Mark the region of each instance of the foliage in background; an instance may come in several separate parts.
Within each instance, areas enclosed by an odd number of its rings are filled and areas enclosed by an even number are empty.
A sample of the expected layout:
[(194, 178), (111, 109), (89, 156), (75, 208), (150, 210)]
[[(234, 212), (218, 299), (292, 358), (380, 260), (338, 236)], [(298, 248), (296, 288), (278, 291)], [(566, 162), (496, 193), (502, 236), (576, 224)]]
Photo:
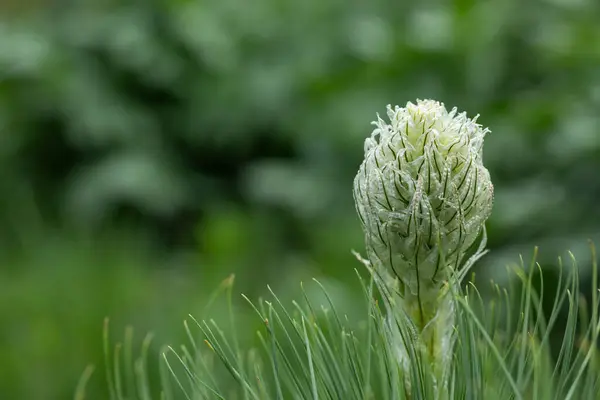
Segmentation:
[[(600, 213), (595, 201), (600, 195), (599, 162), (600, 50), (600, 5), (590, 0), (503, 1), (401, 2), (378, 0), (350, 5), (342, 0), (289, 2), (255, 0), (250, 8), (245, 1), (164, 1), (103, 4), (81, 1), (52, 3), (19, 15), (6, 13), (0, 25), (0, 326), (0, 392), (4, 398), (63, 399), (70, 394), (80, 370), (90, 361), (98, 362), (97, 331), (105, 315), (172, 338), (171, 324), (204, 304), (207, 289), (234, 271), (242, 291), (256, 295), (270, 282), (278, 293), (286, 293), (299, 279), (316, 276), (352, 283), (350, 248), (361, 249), (362, 239), (349, 193), (371, 117), (384, 104), (431, 96), (484, 115), (481, 122), (492, 128), (484, 154), (498, 193), (488, 231), (493, 255), (485, 259), (483, 275), (501, 273), (501, 266), (534, 244), (541, 245), (544, 267), (553, 265), (554, 249), (571, 248), (587, 264), (580, 246), (589, 237), (597, 239)], [(355, 287), (334, 283), (340, 303), (356, 305)]]

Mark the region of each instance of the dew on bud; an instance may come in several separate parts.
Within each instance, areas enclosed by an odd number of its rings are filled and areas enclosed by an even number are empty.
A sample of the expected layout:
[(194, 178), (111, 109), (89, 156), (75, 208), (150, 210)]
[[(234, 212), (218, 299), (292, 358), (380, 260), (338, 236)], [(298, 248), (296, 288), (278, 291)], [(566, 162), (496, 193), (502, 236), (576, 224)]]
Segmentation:
[(472, 119), (454, 109), (448, 111), (442, 103), (431, 100), (419, 100), (414, 104), (409, 102), (404, 108), (387, 106), (388, 123), (378, 116), (372, 135), (365, 140), (365, 157), (354, 180), (354, 198), (366, 238), (368, 256), (375, 267), (386, 269), (399, 279), (406, 295), (435, 296), (452, 271), (460, 270), (468, 249), (476, 242), (492, 209), (493, 189), (488, 170), (484, 167), (482, 157), (483, 140), (489, 130), (476, 123), (477, 117)]

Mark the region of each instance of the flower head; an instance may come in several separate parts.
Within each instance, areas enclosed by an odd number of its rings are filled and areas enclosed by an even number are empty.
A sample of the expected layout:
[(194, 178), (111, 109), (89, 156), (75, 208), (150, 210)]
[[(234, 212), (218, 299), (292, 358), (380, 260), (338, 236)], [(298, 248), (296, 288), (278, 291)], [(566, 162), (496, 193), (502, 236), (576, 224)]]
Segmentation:
[(465, 113), (458, 113), (456, 107), (448, 112), (443, 103), (431, 100), (419, 100), (414, 104), (410, 102), (404, 108), (387, 106), (389, 124), (380, 118), (373, 123), (376, 127), (365, 143), (365, 158), (354, 180), (354, 194), (357, 210), (365, 233), (368, 255), (374, 265), (385, 267), (398, 278), (405, 293), (414, 295), (427, 290), (437, 291), (451, 270), (458, 270), (467, 251), (479, 236), (492, 209), (493, 189), (489, 173), (482, 163), (483, 136), (490, 131), (475, 122), (477, 118), (469, 119)]

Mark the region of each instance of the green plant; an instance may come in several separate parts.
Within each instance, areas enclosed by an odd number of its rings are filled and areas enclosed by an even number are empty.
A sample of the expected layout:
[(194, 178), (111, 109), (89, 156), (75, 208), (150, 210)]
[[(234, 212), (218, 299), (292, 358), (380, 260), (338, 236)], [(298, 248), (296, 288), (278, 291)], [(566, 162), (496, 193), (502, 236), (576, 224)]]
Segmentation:
[[(400, 309), (393, 309), (392, 320), (396, 322), (410, 358), (408, 372), (397, 361), (397, 344), (389, 337), (389, 317), (382, 309), (374, 284), (357, 273), (362, 284), (365, 303), (364, 320), (349, 320), (337, 313), (335, 304), (316, 304), (306, 295), (301, 302), (285, 305), (274, 292), (271, 298), (252, 306), (264, 327), (257, 332), (259, 347), (241, 350), (234, 336), (224, 337), (224, 327), (212, 320), (198, 321), (193, 317), (184, 325), (191, 341), (177, 350), (168, 346), (161, 351), (160, 368), (161, 383), (152, 394), (148, 374), (149, 341), (145, 341), (140, 358), (136, 360), (119, 345), (113, 356), (107, 353), (111, 399), (369, 399), (433, 399), (436, 391), (430, 365), (418, 349), (419, 338), (407, 315)], [(534, 256), (528, 269), (523, 263), (510, 269), (523, 285), (521, 291), (515, 286), (504, 288), (494, 285), (495, 295), (486, 305), (472, 283), (451, 299), (457, 308), (455, 327), (457, 339), (452, 359), (448, 390), (436, 398), (453, 399), (595, 399), (600, 388), (596, 343), (599, 331), (597, 295), (592, 301), (591, 314), (587, 311), (584, 299), (579, 296), (578, 264), (572, 256), (568, 268), (559, 260), (561, 279), (555, 294), (534, 291), (532, 283), (535, 273), (541, 269)], [(566, 326), (559, 348), (551, 348), (550, 333), (567, 308)], [(540, 309), (545, 294), (553, 296), (551, 311), (546, 314)], [(519, 299), (519, 311), (512, 313), (511, 300), (516, 292)], [(403, 373), (408, 373), (415, 384), (409, 390), (404, 383)], [(233, 281), (228, 279), (225, 289), (231, 296)], [(85, 399), (83, 385), (75, 399)], [(597, 277), (597, 264), (593, 263), (593, 272)]]
[[(537, 262), (537, 248), (528, 267), (523, 261), (510, 270), (521, 284), (521, 289), (492, 285), (494, 295), (486, 302), (472, 280), (462, 283), (471, 265), (485, 253), (485, 221), (490, 214), (492, 196), (491, 183), (481, 158), (484, 129), (453, 109), (449, 114), (441, 103), (426, 101), (390, 110), (391, 126), (378, 121), (373, 137), (366, 140), (365, 159), (355, 181), (355, 199), (366, 237), (368, 260), (357, 256), (368, 272), (367, 278), (356, 270), (365, 300), (364, 317), (354, 320), (339, 312), (325, 286), (315, 280), (314, 284), (321, 288), (325, 301), (319, 303), (302, 288), (303, 301), (286, 304), (270, 289), (272, 298), (255, 303), (244, 296), (264, 326), (258, 331), (258, 347), (239, 343), (233, 303), (233, 276), (224, 281), (220, 291), (224, 292), (229, 306), (228, 336), (217, 321), (192, 319), (184, 324), (190, 343), (178, 349), (168, 347), (161, 351), (159, 397), (165, 399), (595, 399), (600, 388), (596, 342), (600, 333), (596, 260), (592, 264), (591, 308), (580, 295), (578, 267), (573, 255), (567, 269), (559, 258), (559, 279), (555, 294), (545, 291), (542, 269)], [(105, 344), (109, 388), (112, 399), (153, 399), (147, 364), (149, 341), (144, 341), (140, 359), (133, 360), (131, 332), (127, 334), (126, 346), (118, 345), (112, 356), (106, 327)], [(567, 322), (558, 348), (552, 345), (549, 337), (566, 308)], [(87, 371), (75, 398), (84, 399)], [(549, 295), (552, 299), (550, 311), (542, 309)], [(592, 245), (592, 259), (597, 259)], [(512, 311), (515, 300), (518, 312)]]

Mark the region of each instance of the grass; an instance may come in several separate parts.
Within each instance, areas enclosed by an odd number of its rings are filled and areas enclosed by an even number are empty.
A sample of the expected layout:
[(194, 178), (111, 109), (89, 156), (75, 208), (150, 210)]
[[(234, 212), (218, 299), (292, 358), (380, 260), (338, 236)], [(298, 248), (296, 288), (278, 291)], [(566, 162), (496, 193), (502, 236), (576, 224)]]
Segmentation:
[[(256, 345), (241, 345), (236, 333), (247, 328), (238, 325), (233, 312), (234, 278), (225, 280), (213, 298), (216, 302), (225, 299), (231, 309), (223, 325), (212, 319), (197, 320), (193, 315), (183, 325), (190, 341), (178, 348), (164, 347), (158, 361), (159, 383), (149, 378), (150, 338), (146, 339), (136, 359), (132, 352), (132, 331), (126, 332), (124, 344), (109, 344), (108, 323), (105, 328), (106, 369), (111, 400), (190, 399), (279, 399), (554, 399), (559, 400), (599, 398), (600, 379), (596, 344), (600, 330), (598, 311), (597, 262), (593, 261), (591, 306), (580, 294), (578, 266), (573, 255), (566, 263), (559, 259), (559, 281), (556, 293), (545, 293), (542, 269), (536, 261), (537, 250), (528, 266), (523, 260), (511, 270), (517, 284), (504, 288), (492, 283), (494, 296), (485, 300), (473, 283), (468, 282), (448, 296), (449, 305), (455, 310), (454, 324), (450, 327), (454, 344), (444, 374), (439, 374), (427, 353), (421, 335), (401, 307), (396, 306), (388, 287), (369, 275), (356, 271), (364, 299), (363, 318), (351, 319), (339, 311), (324, 286), (315, 280), (309, 284), (320, 287), (327, 301), (318, 304), (307, 294), (303, 284), (301, 300), (286, 304), (270, 289), (270, 298), (255, 302), (243, 297), (263, 326), (256, 333)], [(566, 315), (567, 321), (558, 346), (550, 344), (556, 322)], [(75, 395), (78, 400), (85, 399), (85, 380), (89, 379), (91, 370), (86, 370)], [(543, 311), (544, 296), (553, 296), (551, 310)], [(534, 279), (539, 279), (540, 290), (534, 290)], [(593, 259), (597, 256), (592, 245)]]

